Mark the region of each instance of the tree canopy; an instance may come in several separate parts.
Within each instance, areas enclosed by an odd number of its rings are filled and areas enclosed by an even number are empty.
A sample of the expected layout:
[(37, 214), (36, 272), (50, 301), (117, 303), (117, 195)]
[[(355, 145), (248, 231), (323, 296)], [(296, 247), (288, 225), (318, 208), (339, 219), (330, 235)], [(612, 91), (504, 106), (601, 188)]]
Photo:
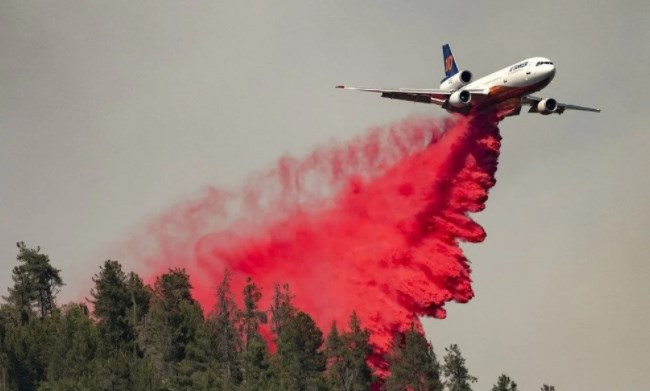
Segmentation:
[(443, 384), (441, 381), (440, 366), (432, 347), (421, 333), (420, 333), (412, 327), (405, 334), (395, 339), (389, 361), (391, 369), (391, 373), (386, 382), (385, 387), (386, 390), (393, 391), (410, 389), (416, 391), (422, 391), (426, 390), (437, 391), (443, 391)]
[(492, 387), (491, 391), (518, 391), (518, 389), (517, 384), (506, 375), (502, 374), (498, 379), (497, 383)]
[[(445, 349), (444, 364), (439, 363), (433, 348), (419, 330), (413, 329), (395, 335), (392, 349), (386, 358), (389, 375), (384, 379), (375, 376), (368, 360), (374, 354), (369, 332), (354, 311), (343, 328), (333, 323), (327, 335), (323, 334), (311, 316), (294, 305), (294, 296), (287, 284), (275, 286), (268, 309), (260, 306), (264, 292), (248, 277), (239, 297), (231, 291), (232, 278), (243, 278), (225, 271), (221, 280), (215, 282), (215, 304), (206, 316), (193, 296), (190, 277), (184, 269), (173, 268), (158, 276), (150, 287), (135, 272), (126, 272), (117, 260), (106, 260), (93, 277), (89, 303), (70, 303), (59, 307), (55, 298), (63, 285), (61, 273), (39, 247), (29, 248), (21, 241), (18, 246), (17, 265), (12, 270), (12, 284), (0, 307), (0, 391), (55, 390), (279, 390), (334, 390), (357, 391), (372, 389), (398, 390), (469, 391), (476, 378), (470, 375), (457, 344)], [(517, 391), (517, 384), (505, 375), (501, 375), (491, 391)], [(543, 385), (542, 391), (556, 391), (553, 386)]]

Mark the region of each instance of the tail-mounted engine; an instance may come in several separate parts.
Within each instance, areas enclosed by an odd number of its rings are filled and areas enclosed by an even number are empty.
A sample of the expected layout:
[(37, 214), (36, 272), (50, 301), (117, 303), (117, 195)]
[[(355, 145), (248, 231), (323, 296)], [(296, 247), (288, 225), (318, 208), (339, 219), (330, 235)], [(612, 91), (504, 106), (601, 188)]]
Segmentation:
[(456, 90), (466, 85), (472, 81), (473, 77), (472, 73), (468, 70), (464, 70), (459, 72), (452, 76), (442, 82), (440, 87), (441, 89), (451, 91)]

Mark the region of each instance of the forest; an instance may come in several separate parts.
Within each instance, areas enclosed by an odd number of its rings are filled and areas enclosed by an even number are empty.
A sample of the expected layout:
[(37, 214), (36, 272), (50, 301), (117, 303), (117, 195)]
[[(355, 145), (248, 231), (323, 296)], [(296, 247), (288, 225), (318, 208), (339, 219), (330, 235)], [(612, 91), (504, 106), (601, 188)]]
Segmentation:
[[(373, 350), (369, 340), (370, 334), (353, 312), (345, 325), (332, 324), (329, 330), (320, 330), (309, 315), (294, 306), (292, 293), (288, 285), (276, 285), (269, 308), (260, 308), (262, 292), (249, 277), (242, 293), (243, 302), (237, 303), (230, 288), (231, 273), (226, 272), (221, 281), (215, 282), (216, 305), (209, 311), (204, 311), (193, 297), (189, 275), (182, 268), (170, 269), (148, 286), (137, 273), (125, 271), (118, 261), (106, 259), (92, 279), (92, 289), (87, 303), (57, 304), (57, 295), (65, 284), (60, 272), (39, 247), (31, 248), (19, 241), (16, 265), (11, 270), (13, 283), (2, 298), (0, 312), (0, 390), (358, 390), (471, 391), (477, 379), (470, 374), (459, 348), (455, 343), (445, 347), (441, 360), (423, 334), (413, 328), (394, 337), (391, 352), (381, 360), (389, 364), (380, 377), (371, 365)], [(505, 374), (500, 374), (490, 391), (519, 391), (515, 381)], [(543, 384), (541, 391), (555, 391), (554, 386)]]

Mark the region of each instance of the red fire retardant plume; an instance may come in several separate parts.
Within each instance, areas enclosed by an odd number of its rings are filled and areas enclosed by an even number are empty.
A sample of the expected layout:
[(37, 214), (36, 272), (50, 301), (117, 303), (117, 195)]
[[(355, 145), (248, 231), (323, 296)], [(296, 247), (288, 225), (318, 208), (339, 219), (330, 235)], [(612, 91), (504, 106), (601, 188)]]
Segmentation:
[(288, 283), (295, 297), (295, 305), (312, 316), (322, 330), (328, 331), (333, 320), (340, 326), (346, 325), (352, 311), (356, 311), (364, 326), (369, 328), (375, 353), (372, 363), (384, 375), (382, 356), (390, 347), (394, 334), (414, 326), (421, 330), (420, 316), (445, 317), (444, 303), (451, 301), (465, 303), (473, 297), (468, 261), (459, 246), (459, 242), (481, 242), (486, 236), (484, 230), (467, 215), (484, 209), (489, 189), (494, 185), (500, 142), (496, 113), (443, 120), (411, 119), (383, 128), (372, 129), (364, 136), (349, 143), (321, 148), (302, 160), (283, 158), (273, 170), (254, 176), (241, 191), (227, 192), (211, 189), (200, 199), (178, 205), (153, 222), (131, 242), (130, 253), (142, 260), (151, 279), (171, 267), (184, 267), (190, 273), (195, 296), (208, 312), (214, 304), (216, 287), (227, 268), (232, 272), (232, 289), (239, 300), (246, 277), (251, 276), (262, 288), (264, 296), (262, 305), (268, 308), (275, 284)]

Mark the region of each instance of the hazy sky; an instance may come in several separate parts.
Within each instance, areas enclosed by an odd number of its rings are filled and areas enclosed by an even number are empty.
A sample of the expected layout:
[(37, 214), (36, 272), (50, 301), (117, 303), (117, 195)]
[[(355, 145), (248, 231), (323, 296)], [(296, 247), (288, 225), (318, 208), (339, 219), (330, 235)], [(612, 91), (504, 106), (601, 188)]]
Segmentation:
[[(489, 233), (485, 243), (464, 246), (472, 264), (476, 296), (469, 304), (448, 305), (448, 320), (424, 320), (427, 334), (441, 356), (443, 344), (459, 343), (473, 374), (480, 378), (475, 390), (487, 390), (504, 371), (528, 391), (550, 381), (560, 390), (647, 390), (650, 344), (650, 240), (650, 135), (648, 130), (650, 3), (644, 1), (546, 1), (483, 2), (425, 1), (168, 2), (162, 1), (60, 2), (0, 1), (0, 292), (7, 292), (18, 240), (43, 247), (70, 286), (90, 286), (90, 278), (113, 246), (142, 222), (176, 202), (196, 195), (206, 186), (235, 187), (251, 173), (269, 167), (282, 153), (300, 156), (331, 140), (348, 140), (374, 125), (393, 122), (414, 113), (445, 116), (437, 107), (386, 100), (371, 95), (332, 89), (341, 82), (369, 86), (436, 88), (443, 73), (440, 44), (450, 42), (459, 65), (480, 75), (532, 56), (549, 56), (557, 66), (556, 78), (543, 94), (565, 102), (602, 107), (602, 114), (569, 112), (561, 116), (522, 115), (502, 122), (503, 145), (497, 179), (486, 210), (475, 217)], [(70, 288), (61, 293), (61, 302), (77, 298), (78, 292)]]

